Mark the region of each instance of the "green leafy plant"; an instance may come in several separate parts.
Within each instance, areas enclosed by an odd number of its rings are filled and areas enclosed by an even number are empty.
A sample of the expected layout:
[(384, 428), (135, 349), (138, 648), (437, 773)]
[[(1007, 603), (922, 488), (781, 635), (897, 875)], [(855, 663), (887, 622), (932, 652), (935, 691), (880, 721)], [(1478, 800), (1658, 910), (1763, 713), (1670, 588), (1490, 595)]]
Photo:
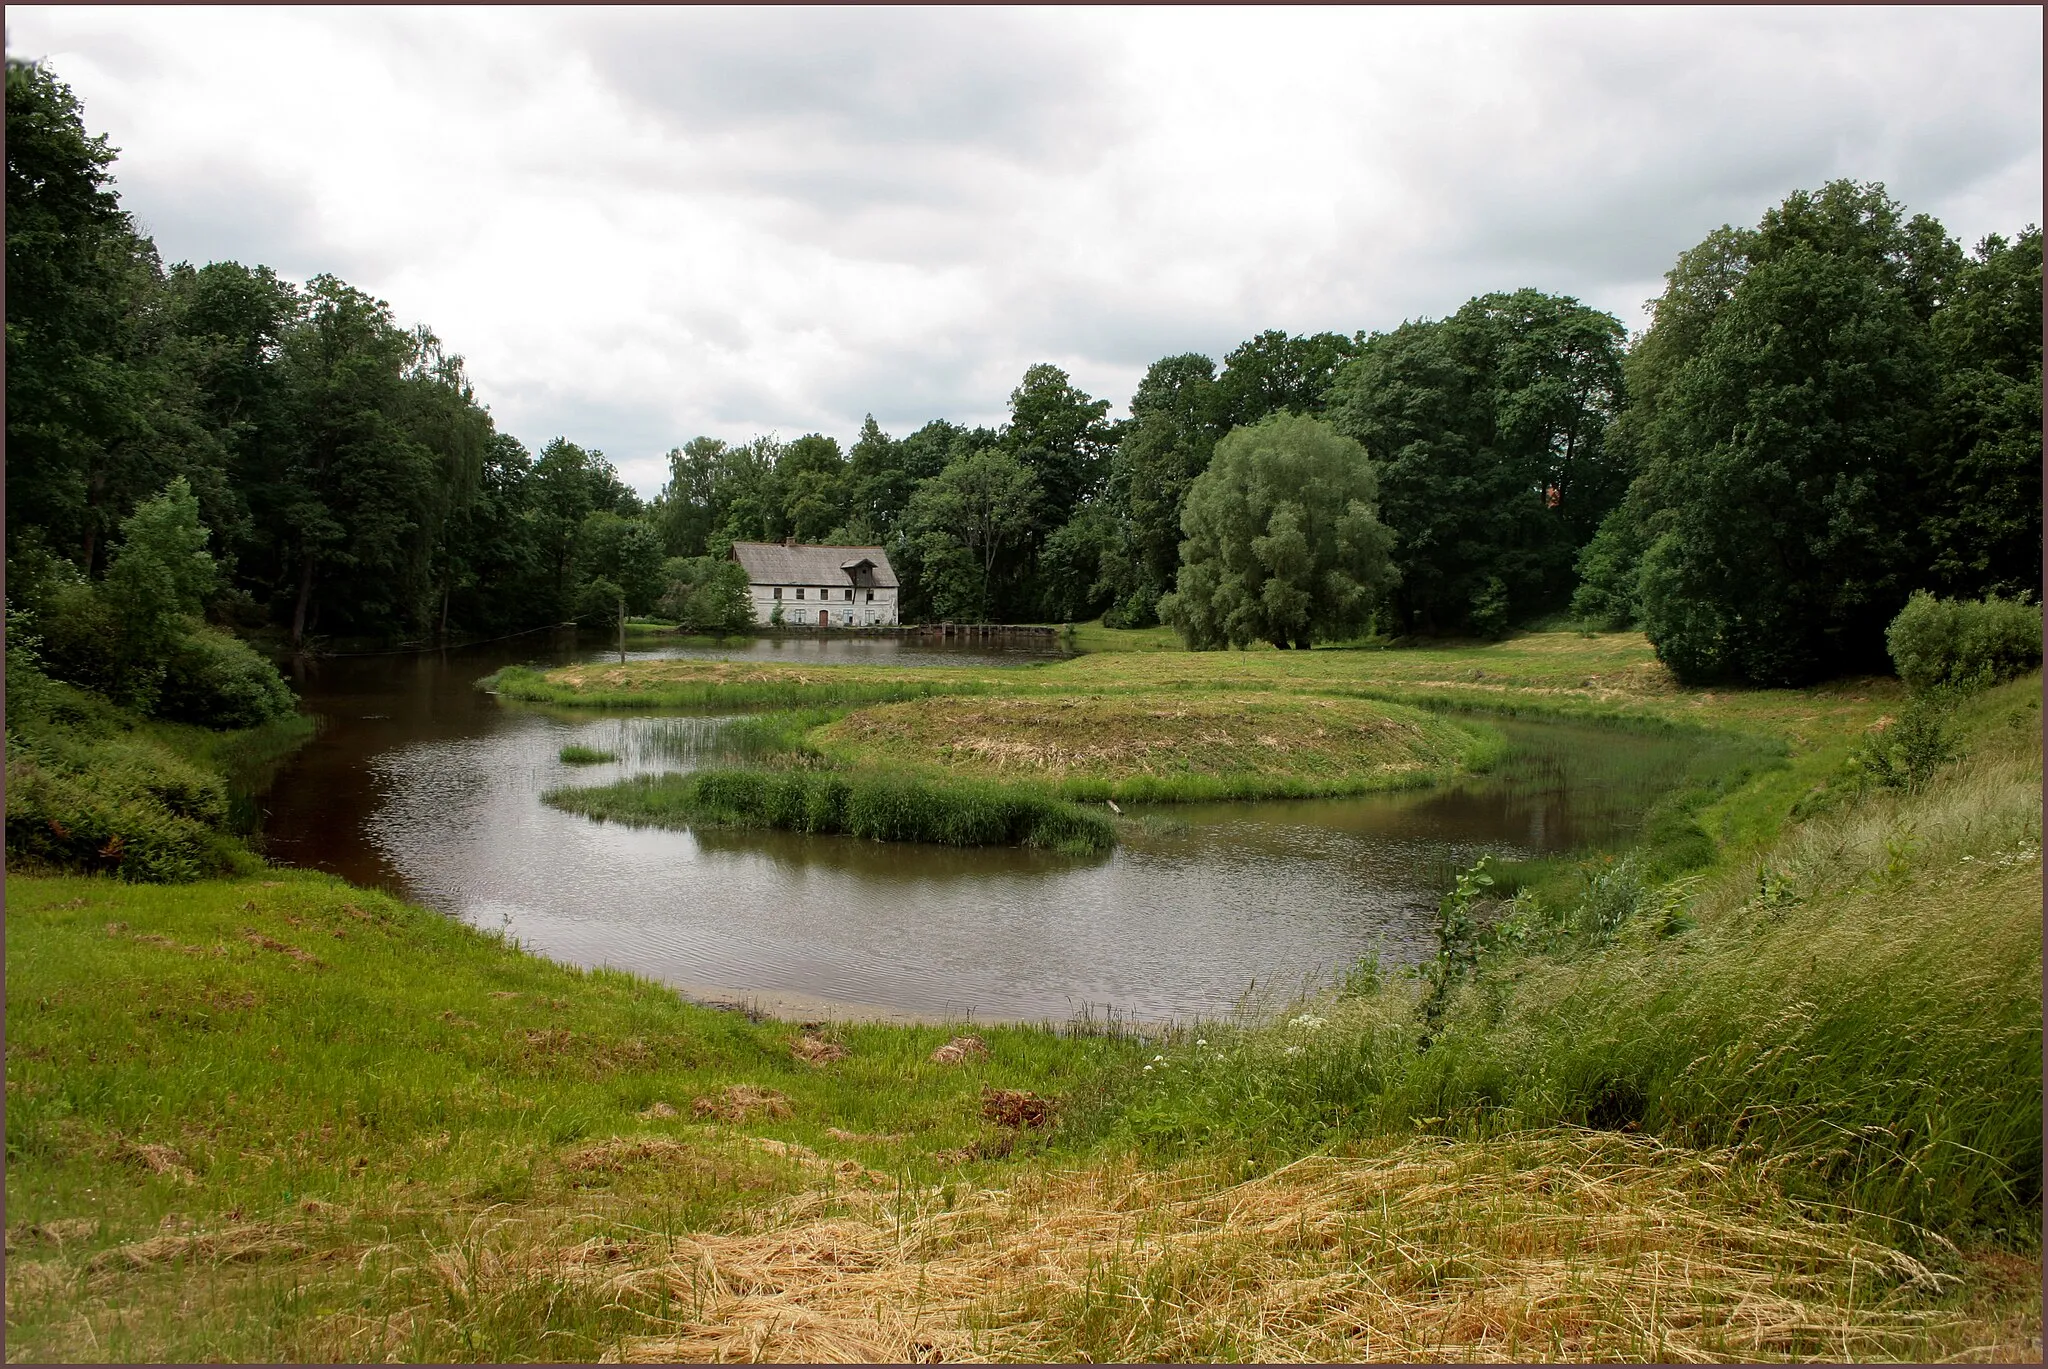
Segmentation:
[(1870, 731), (1852, 754), (1849, 763), (1859, 780), (1886, 789), (1918, 790), (1923, 789), (1941, 767), (1959, 756), (1959, 749), (1953, 724), (1958, 692), (1953, 687), (1934, 687), (1916, 695), (1893, 721)]
[(1944, 600), (1919, 590), (1886, 629), (1886, 646), (1901, 679), (1918, 694), (1941, 689), (1974, 690), (2009, 679), (2040, 664), (2042, 657), (2042, 612), (2040, 604), (1991, 596), (1981, 600)]

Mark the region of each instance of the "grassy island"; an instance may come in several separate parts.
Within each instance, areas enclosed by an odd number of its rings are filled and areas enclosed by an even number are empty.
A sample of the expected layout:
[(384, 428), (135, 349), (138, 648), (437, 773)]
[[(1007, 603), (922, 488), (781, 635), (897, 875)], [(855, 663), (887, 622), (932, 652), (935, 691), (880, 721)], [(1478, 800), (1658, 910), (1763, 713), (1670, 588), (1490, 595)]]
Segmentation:
[(854, 764), (898, 766), (925, 773), (1036, 782), (1072, 799), (1152, 801), (1321, 796), (1421, 785), (1490, 763), (1500, 744), (1496, 734), (1409, 707), (1355, 699), (1215, 692), (1201, 694), (1076, 692), (1047, 697), (1038, 694), (937, 698), (865, 708), (812, 733), (810, 740), (823, 754)]

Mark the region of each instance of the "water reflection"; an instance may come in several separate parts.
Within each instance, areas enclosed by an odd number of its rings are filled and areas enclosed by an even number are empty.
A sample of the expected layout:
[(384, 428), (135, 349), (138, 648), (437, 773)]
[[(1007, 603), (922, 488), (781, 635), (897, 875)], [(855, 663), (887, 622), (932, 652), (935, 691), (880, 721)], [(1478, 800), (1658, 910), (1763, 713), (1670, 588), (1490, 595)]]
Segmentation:
[[(841, 837), (632, 829), (560, 812), (538, 802), (545, 789), (691, 765), (715, 743), (717, 720), (503, 708), (470, 684), (502, 661), (487, 653), (320, 663), (303, 687), (329, 724), (264, 799), (269, 854), (386, 886), (567, 962), (628, 969), (700, 994), (923, 1016), (1053, 1020), (1104, 1007), (1151, 1019), (1225, 1013), (1254, 982), (1292, 989), (1373, 951), (1398, 961), (1426, 954), (1435, 899), (1448, 871), (1491, 851), (1516, 857), (1615, 840), (1688, 764), (1688, 745), (1604, 729), (1508, 724), (1517, 749), (1499, 774), (1440, 791), (1352, 799), (1192, 806), (1137, 831), (1112, 856), (1083, 861), (1043, 852), (892, 846)], [(609, 764), (565, 766), (556, 753), (572, 741), (617, 755)], [(900, 660), (961, 659), (961, 654), (888, 643)], [(551, 648), (553, 660), (598, 655), (572, 642)]]

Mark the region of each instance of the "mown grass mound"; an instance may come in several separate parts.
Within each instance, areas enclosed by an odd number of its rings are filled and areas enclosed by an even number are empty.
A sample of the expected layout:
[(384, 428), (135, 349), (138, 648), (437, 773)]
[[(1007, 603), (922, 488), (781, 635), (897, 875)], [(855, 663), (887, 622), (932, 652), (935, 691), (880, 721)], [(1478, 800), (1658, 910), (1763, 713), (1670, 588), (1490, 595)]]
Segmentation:
[(937, 694), (981, 692), (991, 686), (990, 672), (937, 667), (902, 669), (849, 665), (811, 667), (752, 661), (700, 660), (660, 660), (615, 664), (582, 664), (544, 671), (524, 666), (508, 666), (478, 681), (479, 688), (505, 699), (577, 707), (678, 708), (709, 707), (798, 707), (832, 703), (863, 703), (919, 698)]
[(599, 819), (644, 826), (773, 828), (815, 834), (840, 834), (888, 842), (925, 842), (955, 846), (1027, 846), (1085, 855), (1104, 853), (1115, 845), (1114, 830), (1105, 817), (1041, 793), (1006, 786), (969, 782), (932, 783), (899, 774), (797, 770), (716, 769), (638, 777), (607, 786), (556, 789), (543, 796), (553, 806)]
[(1494, 761), (1503, 743), (1493, 730), (1411, 708), (1361, 699), (1238, 693), (1166, 694), (1089, 693), (1026, 697), (935, 698), (864, 708), (811, 734), (811, 744), (841, 763), (900, 767), (940, 775), (1031, 782), (1073, 799), (1187, 800), (1330, 795), (1426, 784)]

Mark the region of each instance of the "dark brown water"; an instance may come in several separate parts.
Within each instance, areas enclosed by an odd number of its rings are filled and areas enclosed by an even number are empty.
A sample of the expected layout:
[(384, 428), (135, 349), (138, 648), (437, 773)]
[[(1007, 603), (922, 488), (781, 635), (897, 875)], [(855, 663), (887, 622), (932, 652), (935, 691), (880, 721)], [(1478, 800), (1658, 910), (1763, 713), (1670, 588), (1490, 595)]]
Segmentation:
[[(1166, 808), (1109, 857), (1085, 860), (1007, 849), (959, 850), (779, 833), (681, 832), (605, 825), (542, 805), (544, 789), (694, 764), (718, 720), (574, 712), (505, 704), (474, 689), (474, 680), (509, 661), (561, 663), (606, 655), (592, 644), (529, 638), (508, 647), (316, 662), (298, 680), (324, 728), (260, 799), (268, 855), (391, 889), (567, 962), (629, 969), (702, 997), (755, 1002), (774, 1011), (906, 1017), (1059, 1020), (1085, 1010), (1154, 1019), (1221, 1016), (1256, 984), (1287, 993), (1376, 951), (1389, 961), (1417, 961), (1430, 950), (1433, 908), (1449, 872), (1489, 852), (1519, 858), (1623, 840), (1652, 797), (1681, 773), (1692, 751), (1686, 744), (1598, 727), (1510, 724), (1515, 752), (1497, 774), (1442, 790), (1347, 799)], [(765, 639), (711, 655), (942, 664), (1040, 659), (888, 641)], [(617, 753), (612, 764), (571, 768), (556, 756), (571, 741)]]

